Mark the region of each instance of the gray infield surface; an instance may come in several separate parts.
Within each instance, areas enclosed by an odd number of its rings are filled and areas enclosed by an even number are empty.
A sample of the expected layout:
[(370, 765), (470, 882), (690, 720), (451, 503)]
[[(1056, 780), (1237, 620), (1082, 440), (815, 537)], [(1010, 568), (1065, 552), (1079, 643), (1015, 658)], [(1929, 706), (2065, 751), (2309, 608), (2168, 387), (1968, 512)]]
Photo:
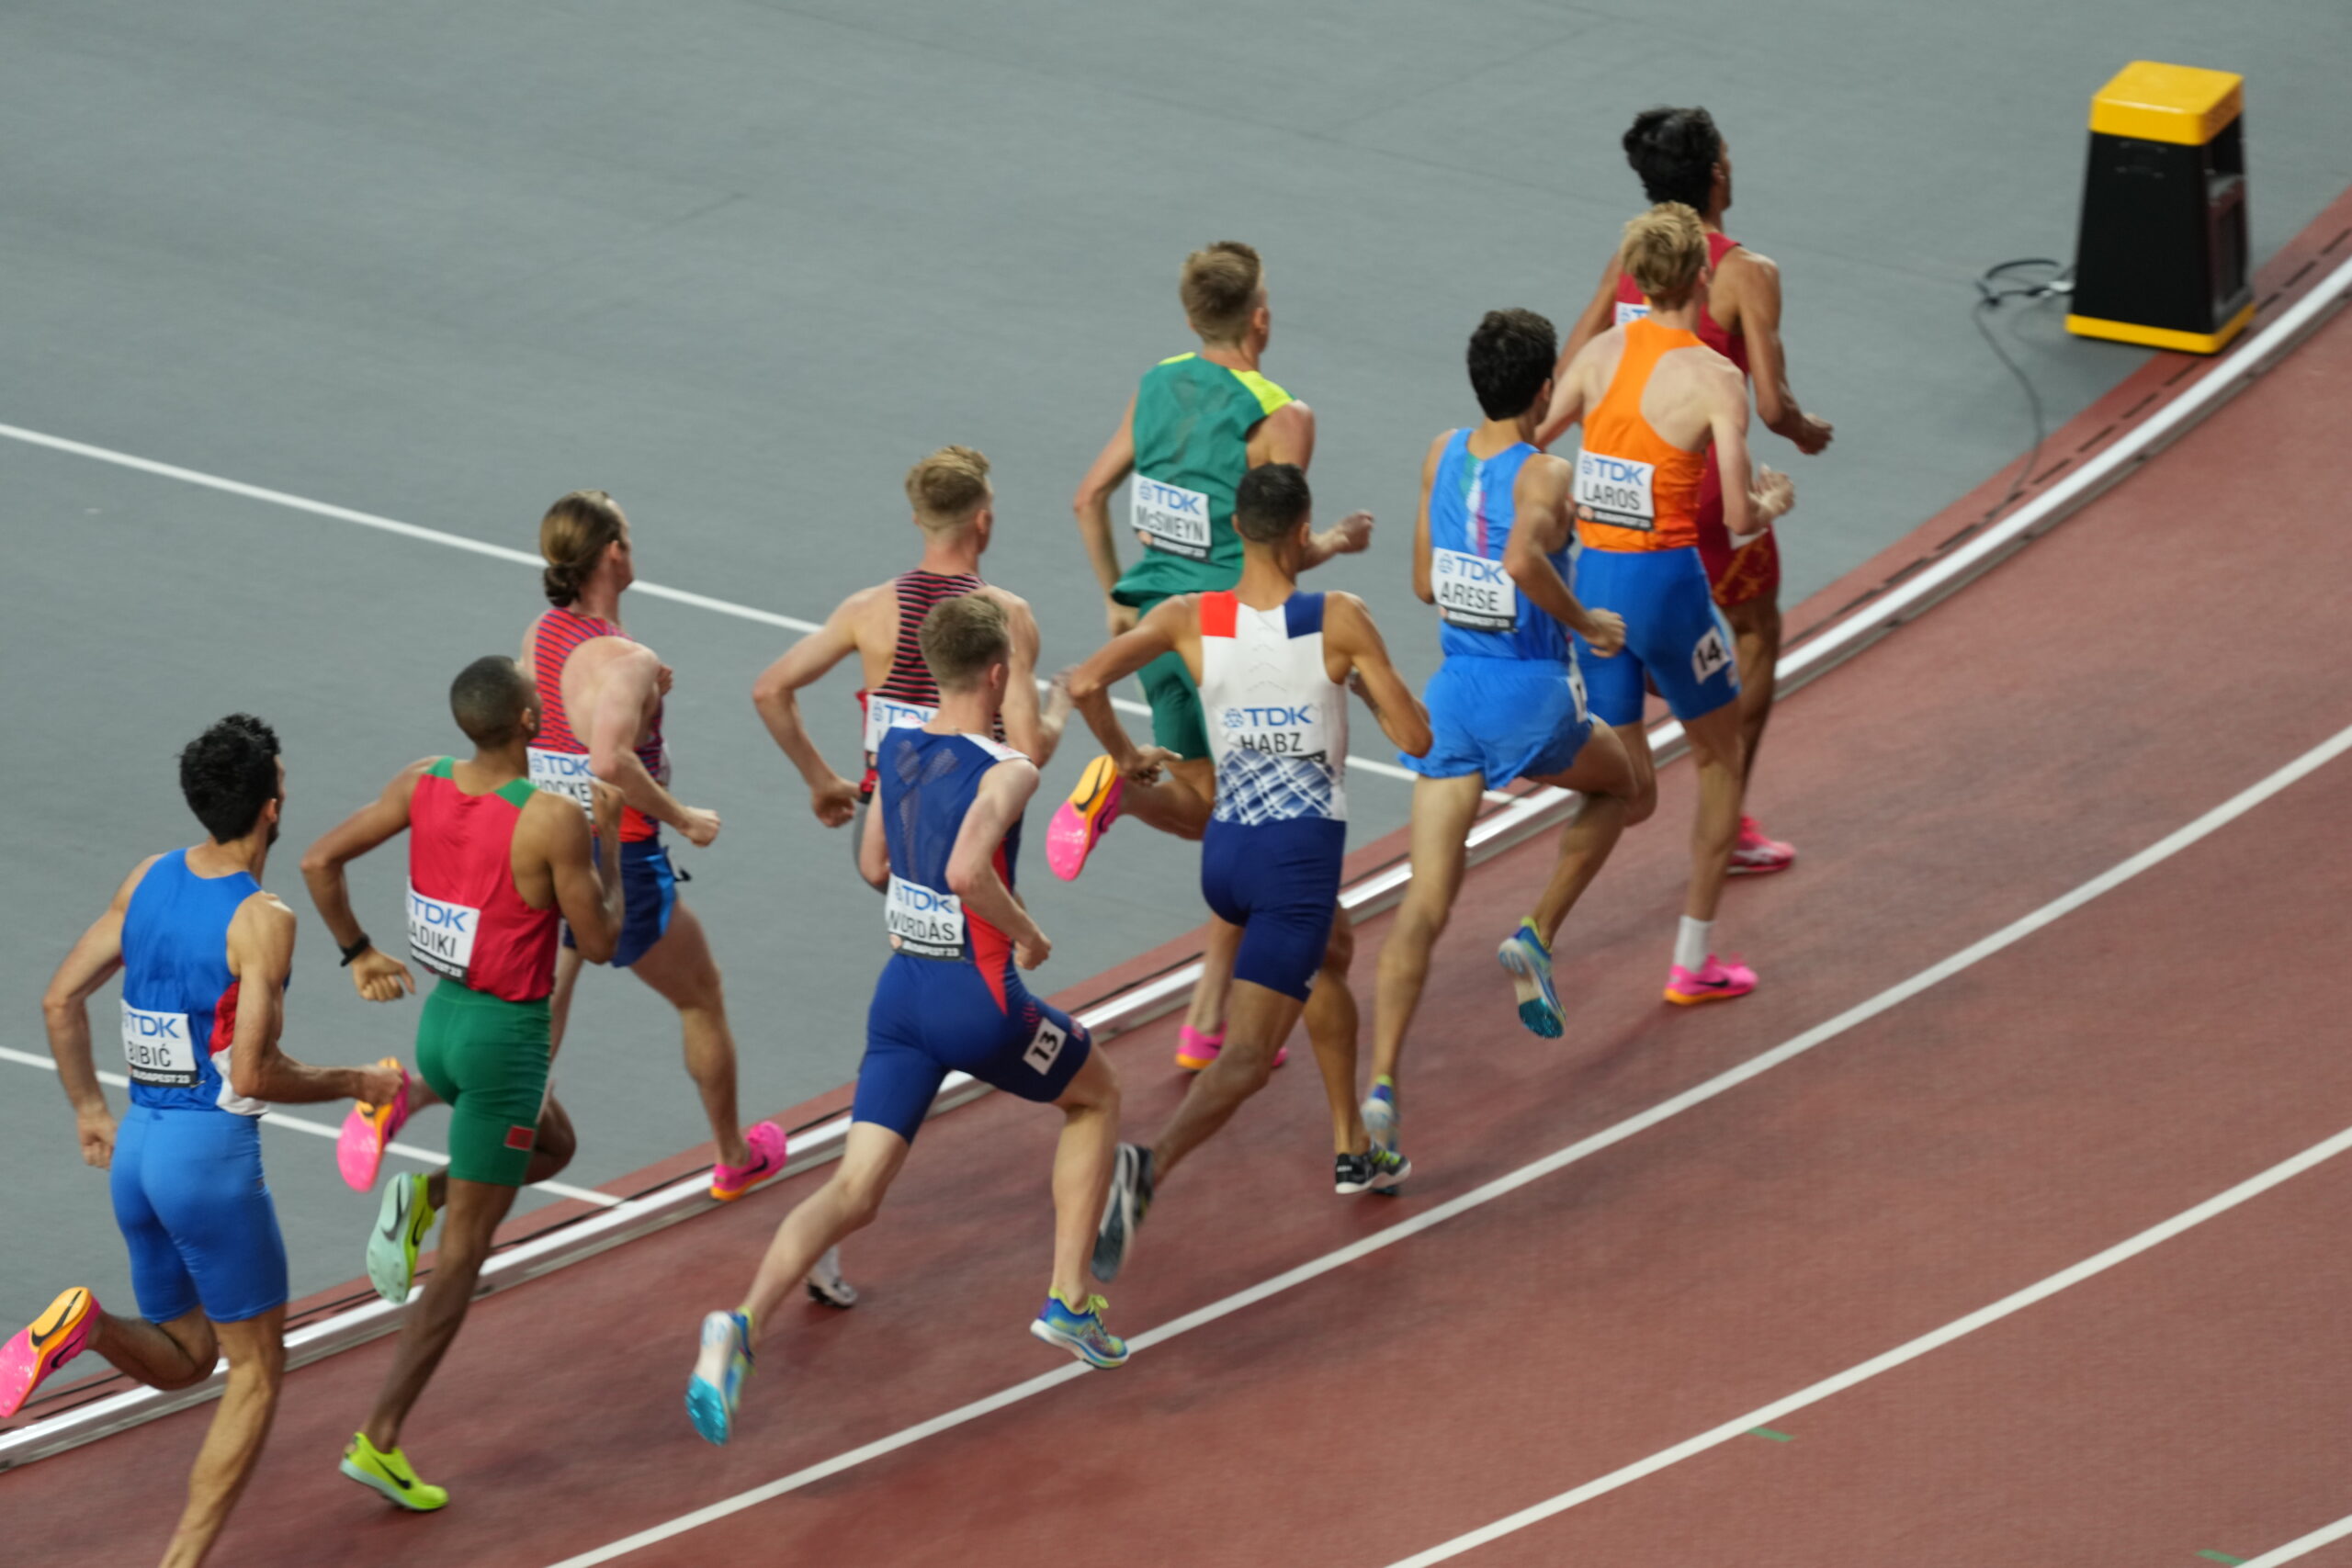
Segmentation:
[[(2352, 179), (2352, 134), (2339, 77), (2352, 27), (2341, 0), (1940, 5), (1686, 4), (1661, 28), (1638, 7), (1353, 0), (1143, 6), (1007, 0), (382, 6), (15, 4), (0, 18), (0, 265), (7, 281), (0, 422), (527, 550), (545, 503), (578, 485), (612, 489), (633, 516), (647, 579), (808, 619), (913, 559), (899, 476), (926, 449), (963, 441), (995, 459), (1001, 522), (988, 572), (1035, 603), (1057, 665), (1095, 647), (1102, 621), (1067, 503), (1143, 367), (1191, 345), (1173, 296), (1182, 254), (1214, 238), (1246, 238), (1267, 254), (1276, 328), (1264, 370), (1317, 409), (1320, 513), (1374, 509), (1375, 548), (1318, 576), (1367, 598), (1417, 683), (1435, 663), (1433, 627), (1406, 585), (1418, 463), (1432, 434), (1473, 416), (1460, 351), (1481, 311), (1523, 304), (1569, 321), (1641, 195), (1617, 148), (1632, 112), (1656, 101), (1706, 103), (1727, 130), (1738, 175), (1730, 231), (1783, 264), (1793, 385), (1838, 431), (1824, 458), (1758, 441), (1802, 492), (1782, 534), (1793, 600), (2017, 458), (2030, 437), (2022, 396), (1969, 325), (1970, 278), (2015, 255), (2071, 255), (2090, 93), (2135, 56), (2245, 72), (2255, 251), (2267, 256)], [(0, 581), (0, 709), (13, 809), (0, 827), (0, 1046), (43, 1055), (38, 1000), (51, 966), (137, 858), (191, 839), (171, 760), (211, 717), (248, 708), (279, 727), (290, 771), (287, 834), (267, 879), (304, 914), (287, 1043), (315, 1062), (406, 1054), (417, 1008), (357, 1002), (298, 885), (300, 849), (410, 759), (458, 746), (443, 693), (471, 657), (512, 649), (541, 603), (530, 570), (1, 440), (6, 572)], [(668, 718), (681, 795), (727, 818), (717, 847), (679, 852), (729, 979), (747, 1111), (782, 1108), (850, 1077), (882, 947), (877, 908), (749, 709), (749, 682), (792, 634), (637, 595), (628, 620), (679, 672)], [(11, 1189), (0, 1235), (0, 1333), (73, 1281), (131, 1307), (103, 1177), (77, 1164), (69, 1113), (47, 1072), (0, 1059), (0, 1144)], [(558, 1075), (583, 1140), (572, 1181), (610, 1179), (706, 1137), (666, 1010), (630, 977), (592, 973)], [(1044, 872), (1040, 804), (1023, 884), (1058, 945), (1041, 988), (1084, 977), (1199, 921), (1193, 851), (1129, 826), (1074, 886)], [(325, 1140), (271, 1131), (266, 1149), (300, 1292), (354, 1277), (371, 1202), (340, 1186)], [(2057, 422), (2112, 384), (2143, 356), (2065, 337), (2047, 306), (2002, 323)], [(401, 854), (387, 850), (356, 874), (365, 921), (388, 942), (400, 929)], [(820, 739), (846, 772), (856, 740), (846, 671), (811, 694)], [(1360, 839), (1404, 822), (1408, 787), (1360, 773), (1351, 789)], [(1076, 738), (1046, 774), (1048, 804), (1091, 752)], [(92, 1010), (101, 1065), (114, 1064), (112, 988)], [(1360, 712), (1358, 754), (1385, 755)], [(437, 1147), (437, 1112), (409, 1135)]]

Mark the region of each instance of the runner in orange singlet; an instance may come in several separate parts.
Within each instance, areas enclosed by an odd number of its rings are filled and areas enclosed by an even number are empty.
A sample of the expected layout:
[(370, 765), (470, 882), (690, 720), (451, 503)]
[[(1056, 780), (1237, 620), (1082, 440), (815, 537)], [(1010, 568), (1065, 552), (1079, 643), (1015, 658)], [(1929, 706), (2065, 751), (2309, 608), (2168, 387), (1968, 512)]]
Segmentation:
[(1744, 995), (1757, 984), (1752, 969), (1718, 961), (1709, 945), (1717, 902), (1739, 824), (1744, 750), (1730, 633), (1712, 598), (1698, 547), (1700, 500), (1710, 452), (1737, 482), (1724, 489), (1725, 522), (1737, 539), (1757, 536), (1793, 501), (1787, 478), (1763, 469), (1751, 489), (1747, 445), (1747, 399), (1738, 368), (1702, 342), (1694, 328), (1708, 304), (1709, 251), (1705, 229), (1694, 209), (1664, 202), (1626, 225), (1621, 255), (1643, 290), (1648, 312), (1592, 338), (1558, 378), (1546, 429), (1584, 423), (1573, 489), (1582, 545), (1574, 594), (1583, 605), (1613, 611), (1626, 622), (1623, 650), (1602, 660), (1578, 639), (1591, 713), (1616, 729), (1645, 784), (1653, 770), (1644, 715), (1646, 678), (1681, 723), (1696, 754), (1701, 782), (1690, 886), (1665, 997), (1686, 1004)]
[[(1780, 331), (1781, 295), (1778, 265), (1723, 233), (1723, 217), (1732, 201), (1732, 165), (1727, 146), (1705, 108), (1657, 108), (1643, 111), (1623, 138), (1624, 150), (1651, 202), (1679, 201), (1698, 209), (1707, 229), (1712, 275), (1707, 305), (1693, 328), (1700, 339), (1752, 378), (1756, 412), (1761, 423), (1810, 456), (1827, 447), (1833, 426), (1802, 410), (1789, 386)], [(1752, 779), (1756, 754), (1771, 709), (1781, 630), (1779, 603), (1781, 566), (1776, 538), (1770, 529), (1736, 550), (1725, 527), (1719, 471), (1711, 457), (1701, 494), (1699, 548), (1716, 598), (1736, 637), (1746, 778)], [(1571, 330), (1560, 364), (1563, 368), (1593, 336), (1645, 311), (1640, 290), (1613, 253), (1591, 299)], [(1764, 835), (1752, 818), (1743, 815), (1729, 874), (1758, 874), (1784, 870), (1793, 862), (1794, 850)]]

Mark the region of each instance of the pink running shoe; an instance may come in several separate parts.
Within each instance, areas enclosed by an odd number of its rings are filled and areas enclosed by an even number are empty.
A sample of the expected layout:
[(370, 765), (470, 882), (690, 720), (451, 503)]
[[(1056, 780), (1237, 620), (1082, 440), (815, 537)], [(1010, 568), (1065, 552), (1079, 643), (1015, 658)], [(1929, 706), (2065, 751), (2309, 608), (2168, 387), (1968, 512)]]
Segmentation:
[(1754, 971), (1735, 960), (1724, 964), (1711, 954), (1704, 965), (1696, 973), (1678, 964), (1672, 966), (1663, 998), (1671, 1004), (1689, 1006), (1739, 997), (1755, 990), (1758, 978)]
[[(1180, 1027), (1179, 1043), (1175, 1057), (1176, 1066), (1187, 1071), (1198, 1072), (1212, 1064), (1220, 1053), (1226, 1033), (1221, 1030), (1214, 1035), (1204, 1034), (1188, 1024)], [(1279, 1068), (1286, 1062), (1288, 1054), (1286, 1045), (1277, 1051), (1272, 1066)]]
[(1753, 818), (1743, 816), (1727, 869), (1728, 875), (1761, 875), (1786, 870), (1794, 863), (1795, 852), (1791, 845), (1766, 837)]
[(1046, 858), (1051, 871), (1063, 881), (1076, 879), (1091, 850), (1118, 816), (1124, 793), (1125, 780), (1106, 754), (1089, 763), (1073, 793), (1056, 811), (1047, 828)]
[(386, 1149), (409, 1117), (409, 1077), (403, 1066), (395, 1058), (386, 1057), (378, 1065), (401, 1070), (402, 1086), (391, 1103), (379, 1107), (357, 1101), (345, 1119), (337, 1141), (337, 1163), (343, 1178), (351, 1188), (363, 1193), (371, 1190), (378, 1178)]
[(709, 1195), (721, 1201), (733, 1201), (784, 1170), (788, 1144), (785, 1131), (773, 1122), (762, 1122), (748, 1129), (745, 1135), (751, 1157), (741, 1166), (714, 1165)]
[(43, 1380), (85, 1348), (97, 1323), (100, 1308), (87, 1288), (74, 1287), (61, 1293), (32, 1323), (0, 1347), (0, 1419), (15, 1416)]

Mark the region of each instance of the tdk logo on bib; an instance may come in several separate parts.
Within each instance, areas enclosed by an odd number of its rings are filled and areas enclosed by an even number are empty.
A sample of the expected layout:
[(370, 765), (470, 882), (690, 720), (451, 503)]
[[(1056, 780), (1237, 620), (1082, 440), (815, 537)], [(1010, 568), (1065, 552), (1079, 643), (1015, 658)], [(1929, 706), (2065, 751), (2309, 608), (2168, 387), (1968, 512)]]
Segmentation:
[(1314, 705), (1297, 706), (1277, 705), (1228, 706), (1221, 710), (1221, 723), (1233, 745), (1268, 755), (1306, 757), (1310, 740), (1320, 739), (1317, 728), (1320, 710)]
[(1150, 547), (1200, 560), (1210, 555), (1211, 523), (1208, 497), (1204, 493), (1137, 475), (1132, 485), (1132, 525)]
[(932, 959), (960, 959), (963, 955), (966, 931), (965, 917), (959, 897), (901, 879), (893, 873), (887, 890), (886, 924), (893, 947), (903, 953)]
[(121, 1006), (123, 1050), (128, 1074), (135, 1082), (155, 1087), (188, 1087), (198, 1082), (197, 1058), (188, 1019), (185, 1013), (152, 1011), (136, 1008), (125, 1001)]
[(592, 807), (594, 777), (588, 755), (527, 748), (530, 781), (535, 787), (572, 797), (584, 808)]
[(1464, 552), (1435, 548), (1431, 552), (1431, 578), (1436, 603), (1445, 624), (1472, 630), (1509, 632), (1517, 629), (1517, 588), (1500, 561)]
[(411, 886), (408, 894), (408, 919), (410, 947), (419, 962), (434, 971), (463, 982), (467, 976), (481, 919), (480, 910), (423, 896)]
[(1575, 502), (1595, 513), (1607, 514), (1605, 521), (1620, 526), (1648, 529), (1654, 525), (1653, 465), (1585, 451), (1578, 456), (1574, 489)]
[(866, 707), (865, 749), (869, 755), (877, 751), (881, 741), (890, 730), (899, 728), (922, 728), (936, 717), (937, 708), (877, 695), (869, 695)]

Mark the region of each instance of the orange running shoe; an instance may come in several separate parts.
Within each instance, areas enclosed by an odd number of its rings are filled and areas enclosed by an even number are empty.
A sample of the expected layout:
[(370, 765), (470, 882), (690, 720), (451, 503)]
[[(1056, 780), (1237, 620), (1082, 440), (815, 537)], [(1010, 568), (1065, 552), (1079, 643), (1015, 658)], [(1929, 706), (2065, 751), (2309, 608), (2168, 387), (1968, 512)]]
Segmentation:
[(90, 1290), (74, 1286), (59, 1294), (40, 1315), (0, 1348), (0, 1419), (15, 1416), (46, 1378), (85, 1348), (96, 1328), (100, 1308)]
[(1091, 850), (1119, 814), (1125, 782), (1107, 754), (1089, 763), (1073, 793), (1056, 811), (1047, 828), (1046, 858), (1050, 868), (1061, 880), (1075, 880)]

